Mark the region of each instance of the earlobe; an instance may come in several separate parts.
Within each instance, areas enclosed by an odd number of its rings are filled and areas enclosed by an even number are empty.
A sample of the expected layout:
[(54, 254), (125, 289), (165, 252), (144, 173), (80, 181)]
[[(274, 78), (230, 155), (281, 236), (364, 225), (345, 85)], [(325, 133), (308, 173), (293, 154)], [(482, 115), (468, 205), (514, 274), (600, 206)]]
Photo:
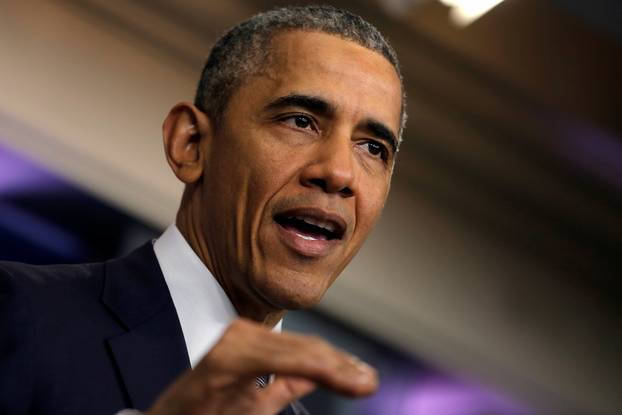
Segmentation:
[(184, 183), (189, 184), (198, 181), (203, 173), (204, 163), (211, 138), (211, 125), (208, 117), (192, 104), (183, 102), (174, 106), (169, 113), (163, 123), (163, 137), (165, 154), (168, 162), (175, 175)]

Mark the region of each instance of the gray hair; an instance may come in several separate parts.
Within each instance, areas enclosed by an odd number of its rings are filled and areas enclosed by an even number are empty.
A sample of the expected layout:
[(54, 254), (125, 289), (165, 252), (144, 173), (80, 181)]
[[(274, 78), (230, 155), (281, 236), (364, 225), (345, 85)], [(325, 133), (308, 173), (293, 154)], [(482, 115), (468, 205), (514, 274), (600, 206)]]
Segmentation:
[(195, 98), (195, 105), (215, 120), (216, 129), (225, 112), (229, 100), (233, 93), (244, 81), (249, 76), (258, 74), (264, 67), (269, 57), (270, 42), (276, 34), (286, 31), (296, 30), (322, 32), (346, 39), (383, 55), (394, 67), (402, 84), (402, 101), (400, 130), (398, 135), (401, 139), (406, 120), (405, 97), (402, 77), (396, 53), (386, 40), (375, 27), (359, 16), (330, 6), (319, 5), (280, 8), (256, 15), (234, 27), (221, 37), (213, 47), (202, 72)]

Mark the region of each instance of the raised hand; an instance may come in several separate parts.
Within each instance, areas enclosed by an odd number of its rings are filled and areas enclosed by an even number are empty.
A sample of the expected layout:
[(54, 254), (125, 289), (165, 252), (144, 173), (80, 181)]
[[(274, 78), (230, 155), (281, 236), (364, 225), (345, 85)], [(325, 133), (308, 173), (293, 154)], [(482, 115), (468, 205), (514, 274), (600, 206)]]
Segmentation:
[[(291, 402), (307, 394), (319, 385), (344, 395), (353, 397), (370, 395), (376, 390), (378, 382), (376, 371), (365, 363), (316, 337), (284, 333), (275, 333), (264, 326), (247, 320), (240, 319), (231, 324), (219, 341), (194, 369), (182, 374), (160, 397), (146, 415), (175, 415), (242, 414), (273, 415)], [(276, 379), (264, 389), (257, 389), (256, 377), (274, 373)]]

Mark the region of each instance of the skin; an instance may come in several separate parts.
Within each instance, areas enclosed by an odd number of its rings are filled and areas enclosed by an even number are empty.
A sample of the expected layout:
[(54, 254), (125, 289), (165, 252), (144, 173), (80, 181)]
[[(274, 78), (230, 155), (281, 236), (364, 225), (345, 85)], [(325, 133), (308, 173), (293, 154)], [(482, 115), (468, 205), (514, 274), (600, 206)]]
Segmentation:
[[(216, 126), (209, 117), (191, 104), (182, 102), (172, 109), (163, 126), (165, 150), (170, 166), (186, 188), (177, 219), (177, 227), (223, 288), (241, 317), (248, 319), (234, 324), (196, 369), (181, 377), (161, 398), (150, 413), (274, 413), (284, 405), (319, 385), (353, 397), (372, 393), (378, 383), (374, 370), (318, 339), (289, 334), (273, 334), (269, 330), (288, 309), (306, 308), (316, 304), (362, 245), (384, 208), (393, 169), (396, 143), (390, 141), (399, 131), (402, 88), (396, 71), (384, 57), (353, 42), (323, 33), (295, 31), (279, 34), (272, 39), (273, 51), (266, 67), (257, 75), (249, 76), (232, 95), (220, 124)], [(308, 207), (341, 218), (346, 227), (342, 237), (316, 251), (306, 249), (306, 242), (286, 232), (273, 220), (279, 212)], [(251, 387), (253, 377), (265, 373), (276, 373), (278, 380), (259, 393)]]
[[(171, 385), (158, 399), (146, 415), (228, 415), (239, 414), (272, 415), (291, 402), (310, 392), (319, 384), (343, 395), (353, 397), (370, 395), (377, 388), (377, 376), (375, 370), (354, 357), (336, 349), (321, 339), (307, 336), (273, 333), (264, 326), (245, 320), (238, 320), (231, 325), (220, 341), (193, 370), (186, 372)], [(268, 373), (277, 373), (276, 379), (264, 389), (258, 390), (254, 382), (255, 377)]]

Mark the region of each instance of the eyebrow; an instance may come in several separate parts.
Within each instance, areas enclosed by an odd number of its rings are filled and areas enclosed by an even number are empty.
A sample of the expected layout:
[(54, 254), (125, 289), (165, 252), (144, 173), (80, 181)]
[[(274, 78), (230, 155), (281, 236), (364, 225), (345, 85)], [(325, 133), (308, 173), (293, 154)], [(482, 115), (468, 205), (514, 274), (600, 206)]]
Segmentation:
[(388, 143), (391, 147), (394, 153), (397, 151), (398, 145), (398, 141), (396, 135), (385, 125), (383, 123), (373, 119), (368, 119), (363, 122), (363, 126), (370, 132), (378, 138)]
[[(291, 94), (279, 97), (265, 106), (265, 110), (271, 111), (281, 109), (288, 107), (298, 107), (303, 108), (323, 116), (330, 117), (336, 113), (336, 109), (334, 105), (322, 98), (316, 96), (301, 94)], [(368, 117), (362, 124), (363, 127), (379, 139), (388, 143), (392, 149), (394, 153), (398, 150), (398, 141), (396, 135), (384, 123)]]
[(297, 107), (304, 108), (320, 115), (329, 117), (334, 115), (336, 111), (334, 105), (319, 97), (300, 94), (290, 94), (278, 98), (266, 105), (265, 110), (273, 110), (282, 109), (286, 107)]

